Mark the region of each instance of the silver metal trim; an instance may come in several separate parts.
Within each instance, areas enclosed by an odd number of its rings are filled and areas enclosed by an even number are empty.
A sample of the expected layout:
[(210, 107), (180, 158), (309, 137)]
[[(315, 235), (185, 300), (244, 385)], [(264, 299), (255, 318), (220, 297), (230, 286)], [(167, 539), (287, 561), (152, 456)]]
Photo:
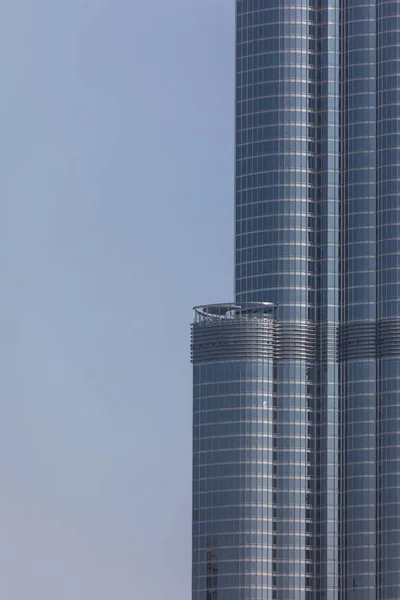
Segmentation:
[(267, 320), (276, 319), (276, 307), (273, 303), (261, 302), (247, 302), (243, 303), (219, 303), (195, 306), (193, 309), (194, 313), (193, 320), (194, 323), (207, 321), (224, 319), (233, 320), (243, 319), (247, 320), (251, 319), (262, 320), (269, 319)]

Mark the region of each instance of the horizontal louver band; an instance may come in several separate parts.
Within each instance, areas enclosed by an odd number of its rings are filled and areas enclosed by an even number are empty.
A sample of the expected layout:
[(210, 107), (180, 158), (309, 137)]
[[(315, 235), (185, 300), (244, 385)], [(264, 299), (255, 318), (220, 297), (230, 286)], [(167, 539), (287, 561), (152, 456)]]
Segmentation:
[(368, 358), (379, 359), (391, 356), (400, 356), (400, 319), (393, 319), (377, 322), (362, 322), (347, 324), (339, 328), (338, 343), (338, 357), (341, 362), (352, 360)]
[(400, 356), (400, 322), (399, 318), (394, 320), (387, 320), (379, 322), (378, 327), (378, 357), (381, 358), (389, 356)]
[(346, 324), (337, 328), (332, 324), (322, 324), (317, 327), (311, 323), (280, 323), (268, 317), (255, 304), (245, 307), (234, 307), (232, 314), (227, 318), (227, 306), (231, 310), (230, 305), (221, 305), (217, 307), (220, 312), (215, 313), (216, 307), (212, 305), (213, 315), (204, 311), (191, 325), (191, 359), (193, 363), (221, 361), (272, 360), (301, 360), (309, 364), (330, 362), (336, 360), (343, 362), (366, 359), (378, 359), (390, 356), (400, 356), (400, 319), (388, 320), (378, 322), (359, 322)]
[(238, 360), (270, 360), (274, 358), (275, 335), (275, 327), (273, 321), (261, 321), (222, 320), (209, 323), (193, 323), (191, 331), (191, 359), (193, 363)]
[(300, 360), (310, 363), (315, 362), (316, 338), (315, 327), (310, 324), (278, 324), (272, 321), (260, 320), (247, 320), (221, 320), (209, 322), (193, 323), (191, 331), (191, 359), (193, 363), (236, 360)]
[(303, 360), (309, 363), (315, 362), (316, 358), (316, 329), (314, 325), (310, 323), (276, 323), (276, 356), (277, 360)]
[(376, 336), (376, 326), (375, 322), (358, 322), (344, 325), (339, 327), (338, 342), (338, 357), (339, 361), (344, 362), (350, 360), (368, 358), (375, 358), (377, 349)]

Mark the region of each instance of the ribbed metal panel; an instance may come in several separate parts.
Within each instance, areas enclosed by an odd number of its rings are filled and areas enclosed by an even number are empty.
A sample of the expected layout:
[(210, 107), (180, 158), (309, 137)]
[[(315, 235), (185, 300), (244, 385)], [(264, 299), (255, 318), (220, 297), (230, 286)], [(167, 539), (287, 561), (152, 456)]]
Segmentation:
[(263, 320), (221, 320), (193, 323), (191, 327), (191, 359), (193, 363), (237, 360), (268, 360), (274, 358), (275, 335), (275, 325), (273, 321)]
[(400, 356), (400, 320), (389, 320), (381, 321), (378, 325), (378, 357), (381, 358), (391, 356)]
[[(280, 323), (273, 318), (273, 306), (266, 303), (249, 303), (238, 306), (229, 304), (211, 305), (200, 307), (195, 307), (194, 321), (191, 326), (191, 359), (193, 363), (236, 360), (285, 360), (304, 361), (310, 365), (317, 360), (317, 331), (315, 325), (309, 322), (296, 323), (292, 322)], [(331, 351), (332, 343), (330, 343), (328, 351)]]
[(322, 363), (330, 362), (334, 362), (338, 359), (337, 352), (337, 339), (338, 325), (330, 323), (326, 323), (318, 326), (318, 361)]
[(303, 360), (311, 363), (315, 361), (316, 357), (316, 330), (315, 325), (308, 323), (278, 323), (276, 327), (276, 336), (277, 340), (276, 349), (276, 358), (279, 360)]
[(395, 319), (382, 321), (378, 323), (373, 322), (367, 323), (356, 323), (342, 326), (339, 330), (338, 350), (339, 361), (343, 361), (366, 358), (383, 358), (389, 356), (400, 356), (400, 320)]
[(339, 360), (343, 362), (350, 360), (368, 358), (376, 358), (377, 346), (376, 326), (375, 322), (359, 322), (344, 325), (339, 328), (338, 351)]
[(316, 328), (311, 324), (279, 324), (269, 321), (221, 320), (191, 324), (191, 359), (193, 363), (232, 360), (264, 360), (268, 359), (285, 360), (299, 360), (313, 363), (316, 359)]

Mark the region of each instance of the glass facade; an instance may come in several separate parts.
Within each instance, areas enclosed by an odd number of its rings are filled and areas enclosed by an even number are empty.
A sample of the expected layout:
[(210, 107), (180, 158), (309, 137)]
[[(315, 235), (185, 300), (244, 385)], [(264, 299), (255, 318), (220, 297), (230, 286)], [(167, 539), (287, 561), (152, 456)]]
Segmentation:
[[(236, 108), (235, 283), (236, 319), (214, 314), (214, 321), (237, 336), (237, 322), (246, 316), (240, 307), (269, 302), (273, 304), (271, 355), (256, 358), (252, 353), (235, 356), (226, 337), (223, 348), (230, 348), (227, 356), (193, 354), (194, 372), (194, 600), (359, 600), (400, 600), (400, 2), (396, 0), (236, 0)], [(203, 469), (201, 478), (197, 453), (209, 435), (220, 443), (236, 443), (235, 427), (240, 428), (243, 443), (255, 453), (269, 451), (263, 476), (255, 481), (257, 502), (237, 505), (229, 517), (221, 517), (212, 490), (226, 484), (228, 507), (242, 477), (259, 467), (237, 450), (218, 472)], [(231, 420), (241, 414), (232, 430), (206, 428), (223, 397), (229, 403)], [(221, 538), (225, 518), (250, 541), (237, 543), (238, 538)], [(215, 327), (207, 344), (218, 346)], [(257, 322), (260, 327), (266, 317), (256, 310)], [(267, 404), (258, 414), (252, 402)], [(212, 401), (207, 391), (210, 384), (215, 392)], [(201, 325), (196, 315), (193, 332)], [(196, 437), (201, 426), (204, 436)]]
[(264, 594), (276, 583), (277, 550), (272, 543), (278, 534), (276, 527), (277, 521), (278, 492), (276, 484), (277, 472), (274, 459), (277, 423), (273, 395), (274, 308), (267, 304), (220, 305), (195, 309), (195, 318), (192, 327), (192, 358), (194, 366), (193, 421), (193, 600), (232, 600), (273, 598)]
[(381, 599), (400, 597), (400, 406), (400, 350), (399, 343), (400, 301), (400, 99), (400, 2), (382, 0), (377, 3), (376, 21), (377, 61), (377, 172), (377, 313), (380, 345), (377, 366), (378, 381), (377, 398), (377, 532), (378, 544), (377, 567), (377, 584), (382, 591)]

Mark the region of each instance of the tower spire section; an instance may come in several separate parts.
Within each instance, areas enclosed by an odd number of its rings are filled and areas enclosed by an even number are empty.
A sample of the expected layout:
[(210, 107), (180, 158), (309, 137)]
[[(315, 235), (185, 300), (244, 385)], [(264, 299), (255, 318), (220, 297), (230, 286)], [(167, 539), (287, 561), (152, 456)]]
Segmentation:
[(344, 600), (361, 597), (365, 600), (398, 600), (400, 596), (400, 390), (400, 169), (400, 3), (396, 0), (236, 0), (235, 245), (235, 302), (195, 307), (192, 326), (193, 398), (193, 600)]

